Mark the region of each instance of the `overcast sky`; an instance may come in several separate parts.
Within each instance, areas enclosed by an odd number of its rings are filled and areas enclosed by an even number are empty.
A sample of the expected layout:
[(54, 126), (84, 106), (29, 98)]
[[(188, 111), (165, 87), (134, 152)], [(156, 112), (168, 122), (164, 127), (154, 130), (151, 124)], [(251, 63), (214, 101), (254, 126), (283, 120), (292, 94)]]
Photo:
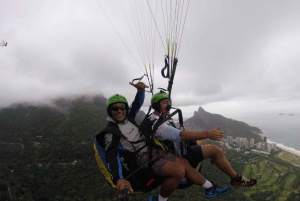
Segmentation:
[[(184, 114), (190, 115), (201, 106), (208, 112), (221, 114), (233, 118), (241, 114), (253, 112), (300, 113), (300, 0), (253, 0), (249, 1), (231, 0), (224, 1), (206, 0), (191, 0), (187, 11), (187, 15), (178, 55), (179, 60), (172, 93), (173, 105), (182, 109)], [(143, 68), (138, 55), (137, 48), (134, 44), (128, 23), (125, 19), (120, 0), (29, 0), (25, 1), (15, 0), (1, 0), (0, 5), (0, 39), (8, 42), (8, 47), (0, 47), (0, 107), (5, 107), (17, 102), (46, 102), (56, 97), (89, 94), (103, 94), (106, 98), (115, 93), (120, 93), (132, 101), (135, 90), (128, 82), (143, 75)], [(158, 87), (167, 88), (167, 79), (161, 78), (160, 71), (164, 64), (164, 48), (157, 34), (156, 42), (154, 80), (154, 93), (158, 92)], [(151, 94), (147, 92), (144, 107), (149, 105)], [(126, 9), (129, 1), (123, 0)], [(157, 18), (157, 24), (162, 20)]]

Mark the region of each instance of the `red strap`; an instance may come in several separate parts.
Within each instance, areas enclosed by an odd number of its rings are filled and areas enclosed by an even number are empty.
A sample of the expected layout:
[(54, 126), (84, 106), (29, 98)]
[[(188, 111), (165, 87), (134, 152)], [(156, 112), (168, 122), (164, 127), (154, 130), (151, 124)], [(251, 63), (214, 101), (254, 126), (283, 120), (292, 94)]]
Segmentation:
[(146, 185), (147, 186), (148, 186), (156, 179), (153, 178), (151, 179), (150, 179)]

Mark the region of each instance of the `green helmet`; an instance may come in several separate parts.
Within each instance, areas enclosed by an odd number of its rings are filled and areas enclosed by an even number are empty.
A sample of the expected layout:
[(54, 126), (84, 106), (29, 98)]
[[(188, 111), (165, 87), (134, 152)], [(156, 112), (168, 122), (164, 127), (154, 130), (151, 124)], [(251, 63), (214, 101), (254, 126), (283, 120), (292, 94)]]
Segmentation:
[(125, 97), (121, 95), (117, 94), (116, 94), (112, 96), (108, 98), (108, 99), (106, 103), (107, 110), (107, 114), (111, 117), (112, 117), (112, 113), (110, 107), (112, 104), (117, 103), (124, 103), (126, 108), (126, 117), (128, 114), (129, 108), (128, 103)]
[(151, 99), (151, 105), (154, 103), (159, 102), (159, 101), (164, 99), (168, 99), (168, 94), (164, 92), (160, 92), (155, 94), (154, 94)]
[(112, 104), (117, 103), (126, 103), (124, 104), (128, 105), (128, 103), (125, 97), (121, 95), (117, 94), (114, 95), (108, 98), (108, 99), (106, 103), (106, 107), (108, 107)]
[(168, 99), (169, 98), (167, 93), (166, 93), (162, 91), (161, 92), (154, 94), (151, 99), (151, 104), (152, 108), (156, 111), (161, 112), (160, 104), (159, 102), (164, 99)]

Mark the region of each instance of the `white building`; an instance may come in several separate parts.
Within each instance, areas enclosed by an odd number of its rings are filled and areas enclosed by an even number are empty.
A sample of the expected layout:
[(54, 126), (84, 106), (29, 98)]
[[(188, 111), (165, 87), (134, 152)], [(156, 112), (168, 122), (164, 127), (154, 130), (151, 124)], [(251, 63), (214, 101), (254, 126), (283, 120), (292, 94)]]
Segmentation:
[(249, 142), (247, 138), (242, 138), (241, 144), (241, 148), (248, 149), (249, 149)]
[(250, 141), (250, 148), (254, 147), (255, 143), (254, 138), (251, 138)]
[(236, 137), (236, 142), (238, 146), (239, 148), (240, 146), (241, 138), (240, 137)]
[(233, 143), (233, 137), (232, 136), (228, 136), (227, 138), (228, 140), (228, 142), (231, 146)]
[(262, 142), (261, 149), (261, 150), (265, 151), (266, 150), (266, 146), (265, 142)]
[(267, 143), (267, 152), (271, 152), (272, 149), (272, 145), (269, 143)]
[(260, 142), (256, 144), (256, 149), (261, 150), (262, 144), (262, 142)]

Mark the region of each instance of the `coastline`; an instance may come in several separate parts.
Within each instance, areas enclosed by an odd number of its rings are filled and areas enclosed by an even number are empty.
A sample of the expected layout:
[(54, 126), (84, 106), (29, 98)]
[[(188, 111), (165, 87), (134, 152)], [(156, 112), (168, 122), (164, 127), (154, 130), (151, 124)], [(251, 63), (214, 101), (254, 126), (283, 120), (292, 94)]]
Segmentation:
[(296, 150), (292, 148), (287, 147), (281, 144), (276, 144), (277, 147), (283, 151), (287, 152), (300, 157), (300, 151)]
[[(294, 148), (289, 147), (283, 144), (281, 144), (269, 139), (270, 138), (267, 138), (267, 142), (270, 143), (275, 143), (277, 148), (278, 148), (283, 151), (290, 153), (299, 157), (300, 157), (300, 151)], [(265, 136), (264, 134), (267, 132), (263, 131), (263, 134), (260, 136)]]

